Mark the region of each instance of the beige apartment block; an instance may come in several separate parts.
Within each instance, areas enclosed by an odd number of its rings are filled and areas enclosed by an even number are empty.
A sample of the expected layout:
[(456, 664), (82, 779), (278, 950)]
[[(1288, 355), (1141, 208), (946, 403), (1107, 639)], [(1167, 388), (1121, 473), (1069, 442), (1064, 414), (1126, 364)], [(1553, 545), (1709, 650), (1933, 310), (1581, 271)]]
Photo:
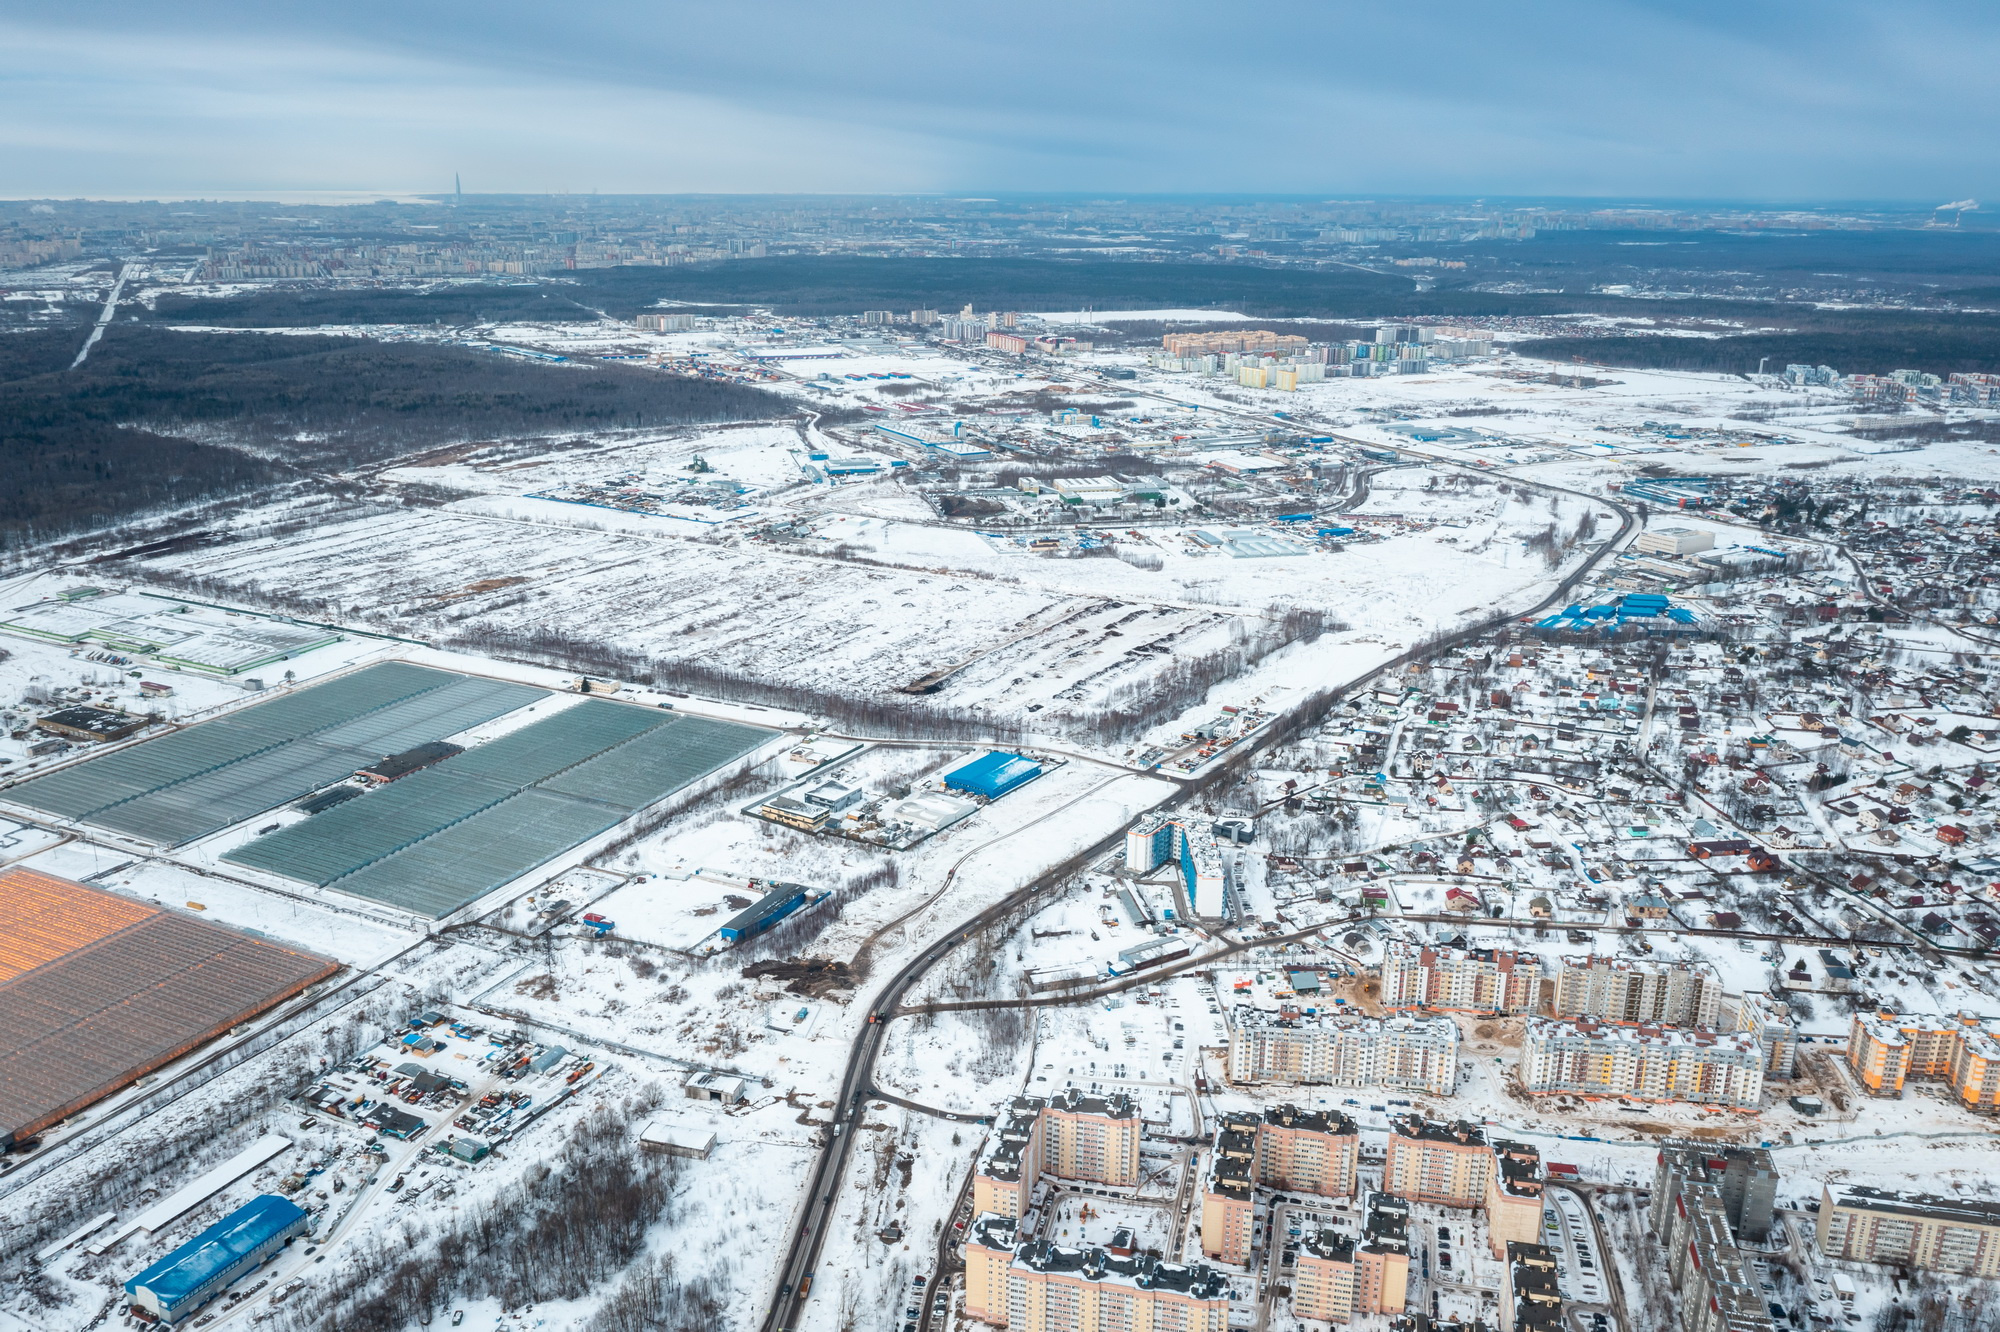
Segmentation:
[(1094, 1097), (1070, 1087), (1050, 1098), (1020, 1097), (1001, 1112), (988, 1148), (974, 1171), (974, 1214), (989, 1212), (1004, 1217), (1019, 1218), (1040, 1175), (1128, 1188), (1138, 1182), (1141, 1123), (1136, 1104), (1127, 1096)]
[(1863, 1186), (1824, 1185), (1817, 1225), (1818, 1249), (1828, 1257), (1979, 1277), (2000, 1276), (2000, 1203), (1934, 1195), (1900, 1193)]
[(1406, 1200), (1469, 1208), (1483, 1206), (1495, 1164), (1495, 1157), (1481, 1129), (1467, 1122), (1436, 1123), (1412, 1114), (1392, 1117), (1383, 1185), (1386, 1192)]
[(1535, 1018), (1527, 1023), (1518, 1073), (1524, 1089), (1532, 1095), (1566, 1094), (1587, 1097), (1623, 1097), (1660, 1102), (1680, 1101), (1752, 1110), (1760, 1106), (1767, 1055), (1760, 1040), (1747, 1033), (1726, 1033), (1670, 1027), (1618, 1026), (1581, 1018), (1573, 1020)]
[(1205, 1265), (1183, 1266), (1144, 1256), (1116, 1256), (1100, 1248), (1078, 1250), (1035, 1239), (1018, 1245), (1006, 1273), (1006, 1299), (1003, 1325), (1017, 1332), (1228, 1332), (1230, 1286), (1226, 1276)]
[(1259, 1185), (1285, 1191), (1310, 1193), (1330, 1197), (1350, 1197), (1355, 1192), (1359, 1157), (1359, 1132), (1354, 1120), (1337, 1111), (1310, 1111), (1286, 1103), (1266, 1111), (1256, 1129), (1256, 1180)]
[(1504, 1258), (1507, 1244), (1515, 1242), (1530, 1244), (1540, 1242), (1543, 1214), (1543, 1184), (1539, 1149), (1518, 1142), (1496, 1141), (1493, 1145), (1494, 1167), (1487, 1180), (1485, 1203), (1490, 1250), (1496, 1259)]
[(1722, 981), (1712, 967), (1687, 963), (1607, 957), (1564, 957), (1558, 974), (1555, 1005), (1556, 1016), (1567, 1018), (1585, 1017), (1608, 1023), (1715, 1028), (1720, 1024), (1723, 999)]
[(1228, 1066), (1231, 1083), (1315, 1084), (1356, 1087), (1373, 1086), (1448, 1096), (1456, 1086), (1459, 1034), (1456, 1024), (1447, 1018), (1410, 1015), (1374, 1018), (1351, 1012), (1307, 1014), (1293, 1007), (1274, 1011), (1239, 1005), (1230, 1012)]
[(1426, 1010), (1478, 1013), (1516, 1014), (1533, 1012), (1539, 1001), (1542, 966), (1536, 954), (1488, 949), (1468, 949), (1397, 942), (1386, 946), (1381, 971), (1381, 1003), (1391, 1011)]

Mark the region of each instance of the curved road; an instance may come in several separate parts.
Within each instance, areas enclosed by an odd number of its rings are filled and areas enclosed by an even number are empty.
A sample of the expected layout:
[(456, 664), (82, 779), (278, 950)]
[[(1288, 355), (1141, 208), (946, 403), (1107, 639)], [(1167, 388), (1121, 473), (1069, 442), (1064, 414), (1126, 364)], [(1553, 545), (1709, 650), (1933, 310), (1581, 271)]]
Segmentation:
[[(760, 1325), (762, 1332), (795, 1332), (809, 1291), (801, 1289), (814, 1269), (834, 1220), (839, 1187), (851, 1154), (853, 1135), (873, 1086), (872, 1069), (881, 1048), (886, 1022), (901, 1006), (902, 997), (919, 979), (961, 943), (1008, 916), (1038, 893), (1114, 848), (1124, 835), (1122, 828), (961, 924), (904, 964), (875, 995), (869, 1005), (869, 1019), (856, 1036), (837, 1097), (829, 1137), (816, 1158), (805, 1197), (779, 1269), (777, 1291)], [(1420, 644), (1377, 666), (1322, 697), (1331, 700), (1393, 670), (1484, 635), (1518, 618), (1530, 617), (1560, 602), (1633, 534), (1641, 521), (1630, 508), (1593, 496), (1581, 496), (1612, 508), (1621, 518), (1619, 530), (1532, 608), (1493, 615), (1431, 642)], [(1186, 784), (1179, 794), (1189, 796), (1231, 774), (1254, 755), (1286, 739), (1293, 728), (1275, 724), (1205, 776)], [(1579, 493), (1537, 482), (1520, 482), (1542, 490)], [(1282, 941), (1285, 935), (1255, 943)]]

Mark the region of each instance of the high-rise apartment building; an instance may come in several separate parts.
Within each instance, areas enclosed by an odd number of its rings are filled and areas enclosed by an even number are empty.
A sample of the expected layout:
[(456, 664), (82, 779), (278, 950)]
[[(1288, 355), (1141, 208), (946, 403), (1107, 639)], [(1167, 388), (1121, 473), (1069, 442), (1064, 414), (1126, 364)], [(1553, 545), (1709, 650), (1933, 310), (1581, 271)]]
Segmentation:
[(1504, 1255), (1499, 1313), (1502, 1332), (1559, 1332), (1562, 1327), (1562, 1301), (1558, 1285), (1557, 1263), (1553, 1251), (1538, 1243), (1511, 1242), (1507, 1245)]
[(1470, 1208), (1484, 1204), (1496, 1159), (1481, 1129), (1469, 1122), (1437, 1123), (1413, 1114), (1392, 1116), (1383, 1179), (1384, 1192), (1412, 1201)]
[(1767, 992), (1751, 991), (1738, 996), (1724, 996), (1721, 1027), (1725, 1030), (1751, 1034), (1762, 1044), (1766, 1055), (1766, 1079), (1789, 1080), (1796, 1074), (1798, 1043), (1797, 1031), (1789, 1007)]
[(1278, 333), (1268, 330), (1233, 331), (1167, 334), (1162, 337), (1162, 347), (1171, 356), (1185, 358), (1209, 354), (1280, 352), (1304, 352), (1310, 340), (1300, 335)]
[(1212, 823), (1206, 819), (1149, 815), (1127, 830), (1125, 857), (1127, 869), (1136, 874), (1148, 874), (1171, 859), (1178, 863), (1187, 912), (1200, 919), (1224, 919), (1233, 911), (1233, 894), (1227, 868), (1215, 840)]
[(1407, 1204), (1380, 1194), (1373, 1197), (1360, 1240), (1327, 1229), (1314, 1230), (1299, 1243), (1293, 1286), (1293, 1313), (1300, 1318), (1346, 1324), (1358, 1314), (1403, 1314), (1407, 1300), (1409, 1258)]
[(1660, 1102), (1680, 1101), (1745, 1109), (1756, 1109), (1762, 1096), (1766, 1056), (1762, 1043), (1750, 1035), (1664, 1027), (1615, 1027), (1589, 1020), (1535, 1019), (1528, 1020), (1519, 1069), (1521, 1085), (1532, 1095), (1620, 1096)]
[(1922, 1194), (1906, 1194), (1863, 1186), (1825, 1185), (1817, 1220), (1817, 1246), (1827, 1257), (1980, 1277), (2000, 1276), (2000, 1203)]
[(1448, 1096), (1456, 1086), (1459, 1032), (1448, 1018), (1402, 1015), (1379, 1020), (1354, 1013), (1305, 1014), (1295, 1009), (1265, 1010), (1239, 1006), (1230, 1013), (1228, 1068), (1231, 1082), (1378, 1086)]
[(1206, 1256), (1236, 1265), (1247, 1264), (1251, 1255), (1255, 1207), (1256, 1115), (1230, 1115), (1218, 1124), (1202, 1196), (1200, 1227), (1202, 1250)]
[(1649, 1213), (1654, 1234), (1664, 1242), (1668, 1240), (1668, 1226), (1676, 1211), (1676, 1202), (1683, 1188), (1690, 1183), (1713, 1185), (1717, 1190), (1733, 1235), (1759, 1244), (1769, 1236), (1773, 1222), (1779, 1176), (1768, 1149), (1694, 1141), (1668, 1140), (1658, 1152)]
[(1255, 1189), (1259, 1187), (1331, 1197), (1349, 1197), (1355, 1192), (1360, 1138), (1354, 1121), (1336, 1111), (1310, 1111), (1282, 1104), (1264, 1113), (1242, 1112), (1225, 1115), (1218, 1124), (1201, 1203), (1202, 1249), (1208, 1256), (1239, 1264), (1249, 1261)]
[(1681, 1189), (1669, 1214), (1665, 1253), (1670, 1280), (1679, 1297), (1675, 1303), (1679, 1332), (1774, 1332), (1768, 1306), (1760, 1292), (1760, 1279), (1751, 1257), (1735, 1244), (1719, 1188), (1702, 1182), (1686, 1182)]
[(1532, 1012), (1538, 1006), (1542, 973), (1540, 959), (1532, 953), (1426, 945), (1397, 941), (1386, 946), (1381, 969), (1381, 1002), (1386, 1009), (1397, 1011), (1424, 1009), (1476, 1013), (1518, 1014)]
[(1265, 1112), (1256, 1128), (1256, 1179), (1260, 1185), (1288, 1192), (1347, 1198), (1355, 1193), (1359, 1155), (1359, 1133), (1354, 1120), (1335, 1110), (1310, 1111), (1285, 1103)]
[(1044, 1174), (1059, 1178), (1128, 1187), (1138, 1183), (1141, 1120), (1134, 1101), (1121, 1093), (1098, 1098), (1071, 1087), (1051, 1098), (1019, 1097), (1001, 1113), (990, 1144), (974, 1173), (974, 1212), (1020, 1218), (1037, 1177)]
[(1607, 1023), (1714, 1028), (1720, 1024), (1723, 995), (1721, 980), (1712, 967), (1689, 963), (1604, 957), (1565, 957), (1557, 977), (1555, 1015), (1566, 1018), (1585, 1017)]
[(1494, 1167), (1489, 1175), (1484, 1200), (1490, 1251), (1496, 1259), (1504, 1258), (1508, 1243), (1540, 1243), (1543, 1217), (1543, 1183), (1539, 1150), (1533, 1146), (1511, 1141), (1493, 1142)]

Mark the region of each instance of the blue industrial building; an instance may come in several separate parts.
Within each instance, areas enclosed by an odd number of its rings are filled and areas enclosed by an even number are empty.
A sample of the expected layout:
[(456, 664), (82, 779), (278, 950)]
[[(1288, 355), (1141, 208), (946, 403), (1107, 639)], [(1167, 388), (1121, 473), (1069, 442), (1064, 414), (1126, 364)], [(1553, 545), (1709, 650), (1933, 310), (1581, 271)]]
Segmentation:
[(762, 933), (807, 904), (807, 891), (803, 886), (794, 884), (777, 884), (757, 902), (739, 913), (720, 928), (719, 935), (726, 942), (733, 942)]
[(167, 1323), (175, 1323), (195, 1314), (234, 1283), (280, 1251), (294, 1237), (308, 1230), (309, 1215), (289, 1199), (268, 1193), (255, 1198), (129, 1279), (124, 1286), (133, 1309)]
[(1042, 771), (1041, 765), (1019, 755), (1000, 751), (993, 751), (946, 774), (944, 782), (947, 789), (961, 791), (993, 801), (1040, 775)]

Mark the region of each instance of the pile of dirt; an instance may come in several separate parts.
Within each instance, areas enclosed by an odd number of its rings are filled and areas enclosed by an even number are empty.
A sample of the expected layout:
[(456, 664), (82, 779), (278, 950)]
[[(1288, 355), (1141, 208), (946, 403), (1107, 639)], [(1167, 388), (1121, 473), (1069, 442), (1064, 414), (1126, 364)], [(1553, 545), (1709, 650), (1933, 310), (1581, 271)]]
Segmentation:
[(808, 997), (825, 997), (837, 990), (854, 988), (855, 980), (847, 963), (822, 957), (784, 960), (768, 959), (755, 962), (743, 969), (742, 977), (753, 980), (772, 979), (785, 981), (787, 992)]

